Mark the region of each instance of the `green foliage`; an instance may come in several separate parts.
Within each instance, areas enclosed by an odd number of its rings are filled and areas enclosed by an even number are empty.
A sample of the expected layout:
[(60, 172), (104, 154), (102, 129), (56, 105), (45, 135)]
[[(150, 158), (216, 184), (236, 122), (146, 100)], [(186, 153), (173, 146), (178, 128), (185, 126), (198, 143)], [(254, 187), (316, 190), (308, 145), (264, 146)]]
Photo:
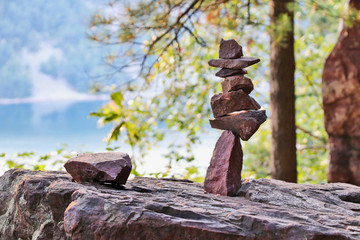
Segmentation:
[(6, 168), (21, 168), (33, 170), (41, 170), (41, 171), (53, 169), (59, 170), (63, 170), (63, 166), (66, 161), (71, 158), (75, 157), (78, 153), (74, 151), (69, 151), (67, 145), (64, 146), (55, 151), (42, 155), (38, 155), (33, 152), (25, 152), (14, 154), (13, 155), (4, 153), (0, 153), (0, 164), (4, 163)]
[[(141, 65), (143, 71), (147, 66), (147, 70), (142, 72), (143, 81), (138, 79), (125, 87), (119, 87), (123, 95), (134, 92), (136, 97), (143, 95), (141, 103), (152, 103), (152, 112), (162, 127), (163, 120), (167, 127), (186, 133), (186, 144), (169, 144), (172, 148), (166, 157), (177, 160), (193, 158), (182, 157), (178, 149), (186, 146), (187, 151), (191, 152), (191, 144), (197, 142), (197, 136), (202, 131), (210, 114), (208, 101), (214, 90), (219, 93), (219, 86), (212, 76), (213, 70), (208, 68), (206, 63), (208, 59), (216, 57), (215, 51), (219, 42), (218, 35), (227, 38), (235, 38), (246, 45), (245, 54), (263, 56), (264, 64), (249, 71), (255, 85), (265, 86), (269, 75), (267, 58), (269, 49), (267, 37), (258, 38), (265, 29), (277, 35), (277, 43), (280, 43), (290, 26), (286, 15), (278, 18), (276, 26), (268, 26), (268, 1), (256, 1), (248, 6), (247, 2), (227, 1), (212, 4), (206, 0), (197, 5), (199, 12), (194, 14), (203, 17), (207, 21), (196, 19), (190, 24), (171, 14), (171, 10), (178, 6), (184, 9), (191, 3), (184, 1), (159, 1), (142, 1), (142, 5), (127, 5), (122, 16), (122, 26), (112, 35), (108, 29), (117, 21), (116, 16), (107, 16), (101, 23), (94, 21), (94, 33), (99, 41), (106, 43), (114, 41), (121, 46), (141, 40), (143, 48), (126, 49), (130, 56), (146, 56), (145, 60), (153, 59), (153, 62)], [(303, 1), (289, 7), (295, 8), (296, 93), (297, 121), (297, 141), (299, 182), (326, 182), (326, 170), (328, 161), (327, 136), (324, 128), (321, 93), (321, 81), (322, 67), (336, 40), (338, 22), (341, 17), (354, 20), (357, 13), (344, 14), (344, 1), (329, 1), (325, 2)], [(245, 158), (243, 171), (246, 177), (270, 177), (269, 159), (271, 146), (270, 141), (270, 121), (268, 120), (249, 142), (244, 143)], [(261, 90), (255, 93), (261, 100), (262, 105), (266, 107), (269, 99)], [(156, 128), (141, 132), (140, 136), (147, 136)], [(122, 58), (112, 56), (115, 65), (122, 65), (117, 60)], [(155, 86), (160, 89), (154, 94), (148, 94)], [(190, 29), (178, 34), (185, 25)], [(207, 48), (201, 47), (206, 42)], [(113, 3), (112, 7), (120, 7)], [(150, 117), (143, 114), (144, 119)]]
[[(267, 88), (268, 71), (269, 41), (268, 37), (263, 35), (266, 31), (276, 35), (276, 43), (280, 44), (290, 28), (290, 23), (286, 15), (280, 16), (275, 26), (268, 26), (268, 1), (255, 1), (250, 3), (243, 1), (169, 1), (140, 1), (138, 5), (124, 1), (111, 3), (110, 9), (121, 9), (121, 21), (117, 15), (99, 13), (92, 18), (92, 38), (105, 44), (114, 43), (119, 44), (119, 55), (110, 55), (111, 64), (125, 67), (124, 61), (137, 65), (142, 77), (114, 88), (122, 98), (117, 103), (114, 99), (97, 113), (91, 115), (100, 117), (107, 123), (114, 122), (114, 128), (110, 135), (109, 141), (118, 140), (117, 136), (123, 132), (132, 146), (144, 150), (143, 145), (145, 141), (149, 148), (151, 143), (163, 140), (167, 129), (184, 132), (186, 137), (183, 141), (169, 144), (169, 153), (165, 154), (169, 162), (182, 160), (193, 161), (191, 146), (199, 141), (198, 135), (206, 133), (207, 120), (210, 116), (209, 97), (215, 92), (220, 92), (218, 81), (213, 77), (214, 69), (209, 69), (206, 63), (209, 59), (217, 57), (216, 51), (220, 36), (226, 38), (235, 38), (245, 45), (245, 55), (253, 55), (262, 57), (263, 63), (248, 70), (255, 84), (255, 95), (266, 109), (269, 99), (266, 91), (258, 87)], [(321, 79), (322, 67), (336, 40), (338, 22), (343, 13), (344, 1), (334, 1), (324, 2), (305, 1), (289, 6), (295, 10), (296, 89), (298, 166), (299, 182), (326, 182), (326, 171), (328, 155), (327, 136), (324, 128), (321, 93)], [(243, 171), (245, 177), (270, 177), (270, 118), (260, 129), (250, 141), (243, 144), (245, 154)], [(127, 127), (123, 122), (128, 122), (131, 117), (137, 128)], [(158, 124), (149, 126), (145, 119), (151, 119)], [(186, 149), (188, 155), (184, 157), (179, 149)], [(151, 138), (152, 133), (162, 137), (157, 139)], [(140, 107), (148, 111), (139, 111)], [(131, 140), (137, 134), (135, 141)], [(135, 102), (137, 108), (132, 107)]]
[[(264, 4), (256, 3), (257, 10), (252, 13), (242, 10), (247, 2), (231, 1), (219, 1), (215, 3), (211, 1), (142, 1), (138, 4), (133, 4), (128, 1), (115, 1), (110, 4), (111, 11), (100, 12), (94, 16), (91, 25), (91, 39), (106, 44), (119, 44), (118, 54), (111, 53), (108, 57), (110, 66), (118, 66), (119, 74), (125, 72), (126, 68), (140, 72), (140, 76), (114, 87), (111, 101), (96, 113), (90, 115), (100, 117), (100, 122), (104, 124), (113, 123), (113, 129), (108, 137), (109, 142), (120, 139), (119, 136), (124, 136), (125, 141), (134, 148), (134, 153), (140, 153), (135, 162), (139, 161), (146, 152), (157, 143), (165, 139), (163, 143), (168, 145), (168, 152), (164, 153), (164, 157), (169, 159), (169, 166), (170, 172), (172, 163), (180, 161), (190, 162), (194, 160), (193, 145), (199, 142), (199, 134), (206, 134), (208, 122), (211, 113), (209, 107), (210, 98), (214, 91), (220, 92), (220, 85), (214, 76), (215, 69), (210, 69), (206, 63), (211, 58), (216, 58), (217, 44), (220, 40), (219, 35), (228, 38), (234, 37), (248, 43), (250, 48), (255, 51), (263, 47), (264, 39), (256, 39), (256, 34), (248, 34), (243, 32), (261, 28), (265, 29)], [(167, 141), (164, 137), (170, 131), (182, 132), (183, 139), (176, 141)], [(153, 173), (158, 176), (172, 175), (168, 173)], [(122, 15), (111, 15), (120, 9)], [(258, 44), (254, 44), (255, 40), (259, 40)], [(252, 25), (245, 26), (248, 22)], [(250, 51), (246, 52), (251, 55)]]
[[(200, 181), (202, 177), (194, 161), (193, 146), (199, 142), (199, 135), (204, 136), (209, 131), (208, 120), (211, 114), (209, 102), (212, 95), (221, 91), (219, 81), (214, 77), (215, 69), (208, 68), (207, 61), (212, 58), (217, 58), (217, 50), (220, 37), (237, 39), (244, 47), (244, 55), (261, 57), (262, 63), (249, 68), (249, 74), (255, 85), (254, 95), (265, 109), (268, 109), (269, 49), (269, 37), (266, 33), (275, 33), (279, 44), (289, 28), (289, 21), (285, 15), (280, 17), (276, 26), (269, 26), (268, 1), (241, 1), (231, 0), (223, 1), (141, 0), (135, 3), (131, 1), (113, 1), (102, 11), (93, 16), (90, 22), (89, 38), (97, 42), (108, 46), (105, 57), (106, 63), (112, 71), (110, 77), (119, 76), (120, 79), (116, 85), (95, 85), (94, 91), (106, 91), (111, 93), (111, 101), (91, 115), (99, 118), (100, 124), (113, 124), (113, 128), (107, 137), (108, 143), (123, 140), (133, 148), (134, 167), (132, 173), (136, 175), (142, 175), (137, 168), (145, 154), (161, 141), (168, 145), (168, 152), (163, 154), (169, 161), (167, 171), (151, 174), (157, 177), (175, 176), (172, 172), (174, 163), (186, 162), (184, 177)], [(325, 182), (328, 158), (327, 137), (324, 127), (321, 94), (321, 77), (323, 64), (335, 43), (339, 18), (344, 18), (348, 25), (359, 17), (356, 13), (344, 14), (344, 1), (311, 1), (307, 0), (295, 3), (295, 22), (297, 138), (299, 182)], [(270, 118), (248, 142), (243, 142), (244, 156), (244, 177), (270, 177), (271, 119)], [(44, 164), (49, 161), (58, 163), (70, 156), (62, 150), (54, 154), (40, 155), (38, 164), (21, 164), (13, 158), (2, 154), (0, 158), (5, 158), (9, 167), (26, 167), (34, 169), (44, 169)], [(52, 63), (41, 67), (44, 72), (53, 76), (64, 76), (74, 81), (79, 77), (66, 73), (57, 72), (56, 63), (72, 70), (81, 68), (81, 61), (69, 62), (52, 59)], [(183, 137), (168, 142), (167, 134), (174, 131), (182, 132)], [(66, 38), (76, 38), (79, 29), (67, 29)], [(83, 45), (81, 41), (66, 53), (69, 58), (75, 56), (76, 48)], [(45, 32), (47, 24), (36, 21), (33, 25)], [(27, 159), (35, 156), (31, 153), (21, 154), (17, 158)], [(32, 41), (28, 41), (31, 49), (35, 50), (38, 46)], [(84, 58), (92, 60), (94, 55), (84, 54)], [(53, 22), (63, 19), (55, 15)], [(9, 27), (5, 27), (0, 30), (11, 32)], [(110, 151), (120, 148), (117, 146), (106, 149)], [(0, 57), (0, 63), (10, 64)], [(52, 3), (41, 7), (47, 9)], [(7, 51), (4, 47), (0, 51)]]
[(296, 106), (297, 110), (296, 115), (297, 135), (298, 181), (314, 183), (326, 182), (326, 177), (329, 154), (328, 156), (327, 136), (324, 125), (324, 115), (322, 103), (321, 88), (321, 80), (323, 65), (327, 57), (330, 53), (336, 41), (338, 32), (339, 20), (342, 13), (345, 1), (339, 1), (321, 2), (323, 3), (305, 1), (304, 3), (298, 5), (296, 13), (296, 20), (297, 24), (295, 30), (296, 72)]
[(191, 165), (193, 166), (190, 166), (185, 169), (185, 173), (183, 177), (184, 179), (188, 179), (192, 180), (196, 182), (203, 182), (204, 180), (204, 176), (201, 176), (199, 170), (197, 166)]
[(258, 133), (255, 134), (250, 140), (246, 142), (242, 142), (244, 155), (243, 164), (244, 162), (242, 173), (243, 178), (269, 178), (271, 173), (270, 168), (271, 170), (270, 164), (271, 140), (271, 134), (270, 136), (271, 129), (271, 125), (268, 119), (261, 127)]

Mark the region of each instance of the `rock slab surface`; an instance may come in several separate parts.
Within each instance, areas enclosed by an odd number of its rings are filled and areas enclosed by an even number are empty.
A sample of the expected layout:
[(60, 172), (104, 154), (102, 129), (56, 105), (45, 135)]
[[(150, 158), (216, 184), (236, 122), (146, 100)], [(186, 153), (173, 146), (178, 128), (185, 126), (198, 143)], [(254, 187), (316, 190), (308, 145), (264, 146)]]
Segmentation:
[(188, 181), (141, 178), (130, 179), (126, 186), (117, 188), (98, 184), (77, 184), (73, 182), (71, 176), (65, 172), (48, 172), (17, 170), (10, 170), (0, 177), (0, 240), (31, 239), (35, 240), (46, 239), (104, 239), (109, 240), (122, 239), (155, 240), (159, 239), (188, 240), (210, 239), (215, 240), (244, 240), (287, 240), (300, 239), (323, 240), (327, 239), (346, 240), (360, 240), (360, 187), (344, 183), (312, 185), (287, 183), (281, 181), (266, 179), (252, 180), (244, 179), (238, 197), (229, 197), (203, 193), (202, 185)]
[(235, 196), (241, 186), (241, 173), (243, 161), (243, 154), (239, 136), (235, 134), (230, 131), (224, 131), (218, 140), (214, 149), (210, 164), (208, 168), (204, 184), (204, 188), (205, 192), (223, 195), (224, 196)]
[(76, 182), (97, 182), (104, 183), (125, 184), (130, 174), (132, 167), (131, 160), (128, 154), (120, 152), (107, 152), (103, 153), (81, 154), (74, 158), (68, 160), (64, 166), (68, 173), (69, 172)]
[(259, 111), (252, 111), (242, 112), (235, 115), (229, 116), (225, 116), (212, 119), (209, 119), (211, 127), (223, 130), (229, 130), (234, 132), (238, 134), (242, 140), (246, 141), (257, 131), (260, 126), (267, 118), (265, 110)]

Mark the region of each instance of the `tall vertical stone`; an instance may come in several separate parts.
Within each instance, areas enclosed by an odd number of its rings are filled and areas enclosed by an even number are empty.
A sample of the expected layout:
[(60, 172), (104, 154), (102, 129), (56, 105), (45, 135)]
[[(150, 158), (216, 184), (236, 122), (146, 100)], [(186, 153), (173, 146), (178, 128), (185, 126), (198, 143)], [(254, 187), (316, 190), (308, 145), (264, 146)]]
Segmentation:
[(239, 137), (238, 135), (233, 133), (230, 131), (224, 131), (221, 136), (218, 140), (215, 147), (213, 154), (210, 165), (208, 168), (204, 184), (204, 190), (207, 192), (223, 195), (230, 196), (234, 196), (241, 187), (241, 174), (243, 159), (243, 154)]
[[(345, 26), (340, 35), (337, 43), (325, 63), (322, 79), (322, 91), (326, 130), (329, 136), (330, 158), (328, 177), (328, 182), (343, 182), (360, 185), (360, 97), (359, 93), (360, 85), (360, 21), (356, 20), (351, 26)], [(360, 10), (360, 0), (350, 0), (349, 11), (353, 11)]]

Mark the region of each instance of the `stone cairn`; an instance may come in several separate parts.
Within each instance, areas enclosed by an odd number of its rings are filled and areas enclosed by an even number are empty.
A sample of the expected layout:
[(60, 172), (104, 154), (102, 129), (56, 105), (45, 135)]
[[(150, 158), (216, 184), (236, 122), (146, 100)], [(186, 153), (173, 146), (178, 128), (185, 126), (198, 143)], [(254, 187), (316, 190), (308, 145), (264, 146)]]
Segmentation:
[(244, 68), (257, 63), (261, 60), (253, 57), (244, 57), (241, 46), (234, 40), (225, 40), (221, 39), (219, 54), (219, 59), (211, 59), (208, 65), (222, 69), (215, 74), (218, 77), (225, 78), (221, 84), (223, 93), (215, 95), (211, 98), (211, 106), (214, 117), (209, 120), (212, 128), (225, 130), (217, 141), (206, 176), (204, 184), (204, 190), (206, 192), (228, 196), (232, 196), (236, 195), (241, 186), (241, 173), (243, 161), (243, 154), (240, 139), (246, 141), (256, 132), (259, 127), (267, 118), (265, 110), (259, 110), (260, 106), (253, 98), (249, 96), (254, 87), (251, 79), (244, 76), (247, 72)]

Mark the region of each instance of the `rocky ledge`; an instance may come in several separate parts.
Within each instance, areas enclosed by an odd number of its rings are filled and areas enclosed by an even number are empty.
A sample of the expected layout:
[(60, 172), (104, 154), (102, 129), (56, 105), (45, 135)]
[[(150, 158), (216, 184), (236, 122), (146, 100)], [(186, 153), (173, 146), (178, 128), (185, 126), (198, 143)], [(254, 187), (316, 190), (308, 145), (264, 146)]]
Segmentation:
[(73, 181), (70, 175), (65, 172), (46, 172), (22, 170), (8, 170), (0, 179), (0, 239), (147, 239), (192, 239), (310, 239), (314, 240), (335, 239), (360, 239), (360, 187), (341, 183), (314, 185), (285, 183), (281, 181), (265, 179), (253, 180), (244, 180), (237, 197), (229, 197), (203, 193), (202, 185), (186, 180), (140, 178), (130, 179), (124, 187), (114, 187), (110, 185), (78, 184)]

